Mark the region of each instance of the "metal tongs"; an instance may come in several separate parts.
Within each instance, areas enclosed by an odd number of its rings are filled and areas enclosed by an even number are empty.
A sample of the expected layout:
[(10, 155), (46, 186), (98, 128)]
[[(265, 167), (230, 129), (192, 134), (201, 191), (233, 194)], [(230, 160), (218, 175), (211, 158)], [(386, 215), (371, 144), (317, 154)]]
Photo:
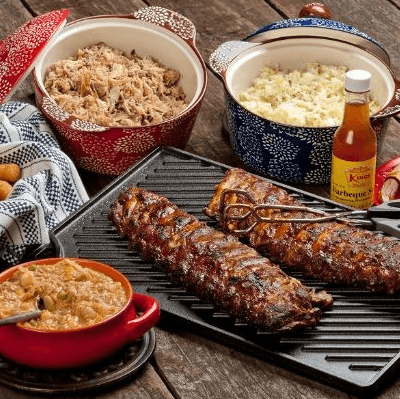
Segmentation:
[[(372, 227), (400, 238), (400, 200), (395, 200), (386, 202), (378, 206), (372, 207), (367, 210), (346, 210), (331, 213), (301, 205), (265, 204), (257, 204), (253, 196), (245, 190), (231, 189), (224, 189), (221, 194), (220, 205), (220, 220), (222, 228), (227, 228), (228, 221), (239, 220), (244, 220), (252, 216), (256, 220), (247, 228), (230, 230), (234, 233), (239, 234), (249, 234), (260, 222), (273, 223), (317, 223), (335, 220), (344, 223), (368, 227)], [(245, 197), (249, 203), (238, 203), (225, 205), (226, 197), (232, 194), (239, 195)], [(282, 217), (282, 211), (291, 212), (301, 211), (316, 215), (316, 217)], [(277, 210), (273, 216), (266, 217), (260, 215), (260, 211), (267, 209)], [(234, 209), (241, 210), (240, 214), (231, 214)]]

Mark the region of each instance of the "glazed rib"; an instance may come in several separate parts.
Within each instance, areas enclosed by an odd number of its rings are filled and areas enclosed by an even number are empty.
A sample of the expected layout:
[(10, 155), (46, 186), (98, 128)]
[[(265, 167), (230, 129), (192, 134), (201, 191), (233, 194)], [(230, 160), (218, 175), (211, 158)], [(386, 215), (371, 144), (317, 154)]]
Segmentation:
[(127, 236), (130, 244), (140, 251), (142, 258), (155, 262), (167, 272), (175, 282), (179, 282), (200, 298), (211, 302), (219, 309), (224, 311), (251, 324), (263, 327), (273, 331), (283, 331), (316, 324), (321, 316), (321, 308), (332, 305), (332, 298), (325, 292), (317, 293), (303, 285), (300, 281), (285, 274), (279, 267), (260, 255), (253, 249), (243, 244), (234, 236), (225, 234), (210, 227), (193, 216), (180, 209), (166, 198), (140, 188), (132, 187), (119, 195), (110, 208), (109, 217), (120, 235)]
[[(316, 277), (331, 283), (342, 283), (359, 286), (374, 291), (385, 291), (391, 294), (400, 289), (400, 242), (390, 237), (343, 223), (330, 221), (318, 223), (285, 223), (279, 222), (273, 223), (261, 222), (250, 232), (243, 235), (247, 237), (249, 245), (258, 250), (267, 250), (270, 258), (278, 261), (288, 266), (301, 270), (304, 274)], [(301, 203), (292, 197), (284, 190), (261, 178), (246, 172), (241, 169), (236, 168), (228, 170), (221, 182), (217, 186), (213, 197), (204, 211), (209, 217), (219, 217), (221, 196), (224, 189), (243, 190), (251, 194), (257, 204), (273, 204), (300, 205)], [(318, 216), (302, 211), (291, 213), (280, 211), (279, 214), (272, 210), (261, 210), (261, 216), (280, 217), (287, 218), (314, 217)], [(226, 225), (226, 230), (231, 231), (245, 228), (256, 220), (253, 215), (246, 220), (231, 220)], [(223, 206), (236, 203), (251, 203), (242, 195), (231, 194), (224, 196), (225, 200)], [(239, 208), (235, 212), (241, 212)]]

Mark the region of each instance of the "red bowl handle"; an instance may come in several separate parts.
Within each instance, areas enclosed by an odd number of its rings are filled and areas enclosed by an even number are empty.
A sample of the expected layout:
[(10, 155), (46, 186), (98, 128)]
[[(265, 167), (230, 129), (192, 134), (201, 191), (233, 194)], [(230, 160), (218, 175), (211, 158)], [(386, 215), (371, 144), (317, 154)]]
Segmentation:
[(134, 293), (132, 298), (132, 302), (138, 313), (142, 313), (139, 317), (132, 319), (128, 321), (125, 327), (126, 338), (126, 342), (132, 342), (138, 339), (142, 336), (155, 325), (158, 321), (160, 317), (160, 310), (158, 302), (153, 298), (147, 295), (140, 294)]

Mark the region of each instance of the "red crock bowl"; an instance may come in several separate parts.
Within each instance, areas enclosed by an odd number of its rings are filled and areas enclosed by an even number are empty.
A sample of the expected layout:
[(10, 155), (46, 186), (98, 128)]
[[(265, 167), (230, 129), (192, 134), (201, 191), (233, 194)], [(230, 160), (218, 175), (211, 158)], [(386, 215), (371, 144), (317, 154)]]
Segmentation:
[[(0, 354), (18, 363), (37, 368), (59, 369), (79, 367), (94, 363), (111, 355), (124, 346), (138, 339), (157, 323), (160, 315), (160, 310), (157, 301), (150, 296), (134, 293), (131, 285), (125, 276), (112, 267), (92, 260), (73, 259), (83, 266), (91, 268), (104, 273), (122, 284), (130, 298), (124, 307), (115, 315), (99, 323), (84, 328), (52, 331), (48, 330), (42, 330), (25, 327), (19, 324), (0, 326)], [(39, 265), (48, 265), (57, 263), (61, 258), (52, 258), (28, 262), (8, 269), (0, 274), (0, 283), (11, 277), (20, 266), (27, 267), (34, 264)], [(136, 309), (142, 314), (138, 317), (136, 313)]]
[[(146, 7), (128, 15), (106, 15), (89, 17), (71, 22), (64, 27), (36, 61), (33, 76), (37, 106), (52, 123), (63, 149), (67, 152), (78, 167), (94, 172), (109, 175), (119, 175), (134, 163), (148, 154), (156, 148), (162, 146), (170, 146), (184, 149), (188, 141), (205, 93), (207, 82), (207, 70), (204, 62), (195, 45), (196, 30), (192, 22), (178, 13), (159, 7)], [(161, 122), (140, 127), (111, 127), (96, 125), (90, 122), (77, 119), (64, 111), (55, 103), (45, 90), (44, 81), (47, 69), (52, 63), (71, 57), (80, 48), (101, 42), (129, 53), (133, 50), (140, 56), (152, 56), (165, 66), (180, 71), (179, 83), (185, 93), (188, 106), (180, 114)]]

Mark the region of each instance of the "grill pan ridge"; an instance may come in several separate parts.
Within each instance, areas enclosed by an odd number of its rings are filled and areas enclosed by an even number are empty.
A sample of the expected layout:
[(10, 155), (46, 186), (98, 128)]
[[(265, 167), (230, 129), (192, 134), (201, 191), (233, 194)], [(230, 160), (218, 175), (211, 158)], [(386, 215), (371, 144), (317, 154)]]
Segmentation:
[[(225, 165), (173, 148), (159, 148), (109, 185), (51, 231), (51, 239), (57, 256), (79, 257), (91, 259), (110, 264), (126, 275), (136, 291), (149, 294), (157, 299), (164, 314), (176, 317), (188, 327), (220, 342), (334, 387), (356, 395), (370, 396), (382, 389), (392, 378), (398, 367), (400, 354), (400, 296), (374, 293), (358, 288), (331, 285), (283, 268), (289, 274), (298, 278), (308, 286), (326, 290), (335, 298), (332, 308), (326, 311), (317, 326), (279, 335), (256, 329), (213, 308), (211, 304), (203, 302), (180, 286), (174, 285), (163, 271), (155, 268), (153, 264), (142, 260), (138, 253), (129, 249), (126, 238), (119, 237), (107, 216), (109, 208), (120, 192), (134, 184), (167, 197), (178, 206), (214, 227), (216, 223), (203, 214), (202, 210), (211, 198), (216, 185), (229, 167)], [(274, 181), (306, 205), (328, 211), (346, 209), (331, 201)]]

